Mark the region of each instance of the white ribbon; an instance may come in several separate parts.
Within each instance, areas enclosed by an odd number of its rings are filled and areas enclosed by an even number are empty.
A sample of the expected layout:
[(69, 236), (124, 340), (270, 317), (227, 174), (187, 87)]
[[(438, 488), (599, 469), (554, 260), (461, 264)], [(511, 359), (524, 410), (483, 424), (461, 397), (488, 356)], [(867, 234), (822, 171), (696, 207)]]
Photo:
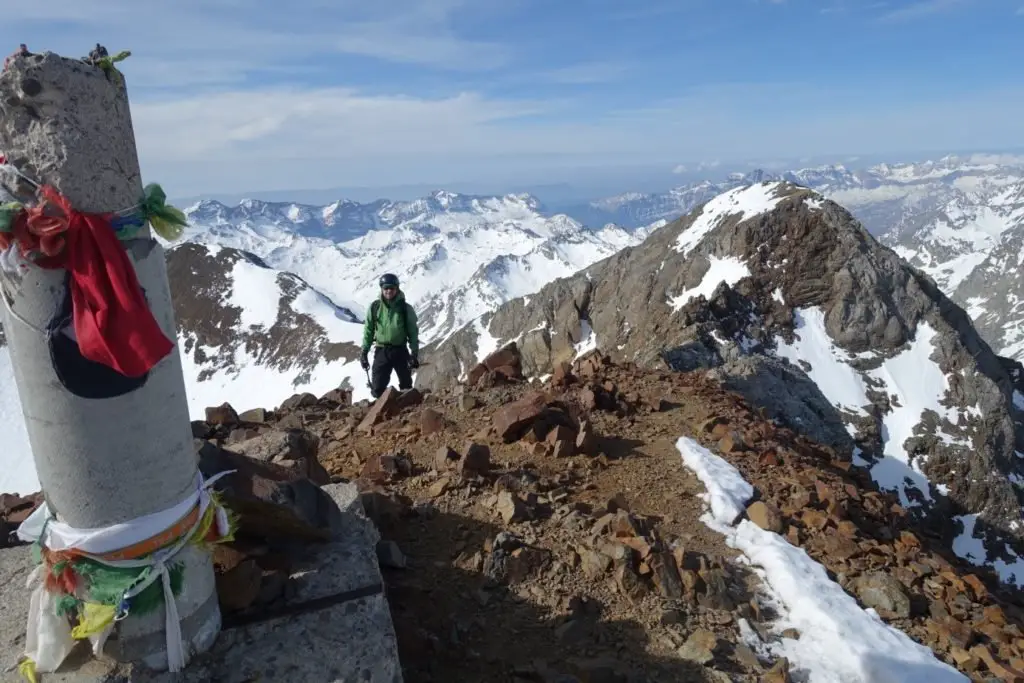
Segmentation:
[[(134, 560), (105, 560), (95, 557), (89, 558), (110, 567), (146, 569), (140, 576), (140, 580), (125, 592), (123, 599), (130, 601), (157, 580), (161, 581), (165, 607), (165, 624), (168, 671), (179, 672), (185, 667), (185, 649), (181, 633), (179, 614), (171, 585), (168, 564), (188, 543), (196, 532), (211, 501), (209, 489), (218, 479), (236, 470), (219, 473), (206, 482), (197, 471), (195, 489), (188, 498), (168, 509), (108, 527), (88, 529), (77, 529), (57, 520), (45, 502), (23, 522), (16, 533), (27, 542), (40, 541), (43, 546), (54, 551), (74, 549), (89, 555), (101, 554), (128, 547), (161, 533), (180, 520), (198, 503), (199, 513), (195, 524), (172, 546), (155, 552), (148, 557)], [(27, 586), (33, 587), (28, 618), (25, 655), (33, 660), (38, 672), (53, 672), (61, 665), (74, 645), (68, 620), (56, 615), (56, 596), (45, 590), (42, 578), (46, 566), (40, 565), (31, 573)], [(226, 535), (230, 529), (226, 512), (219, 506), (215, 513), (215, 522), (220, 535)], [(91, 637), (94, 654), (99, 654), (112, 628), (112, 623), (101, 633)], [(118, 621), (128, 615), (121, 614)]]

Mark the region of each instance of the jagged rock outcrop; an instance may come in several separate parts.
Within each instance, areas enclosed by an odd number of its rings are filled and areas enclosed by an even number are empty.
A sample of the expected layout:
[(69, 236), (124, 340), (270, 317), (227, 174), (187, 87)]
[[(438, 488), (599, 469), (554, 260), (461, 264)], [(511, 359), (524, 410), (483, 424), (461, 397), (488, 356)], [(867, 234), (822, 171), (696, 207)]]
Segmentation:
[(1012, 381), (1006, 367), (977, 333), (966, 313), (940, 292), (933, 281), (878, 242), (843, 208), (804, 188), (773, 181), (739, 188), (721, 195), (684, 218), (654, 232), (643, 244), (623, 251), (569, 278), (554, 281), (532, 297), (514, 300), (424, 352), (430, 363), (418, 376), (420, 385), (434, 389), (463, 376), (477, 361), (478, 348), (517, 342), (525, 376), (546, 376), (557, 365), (594, 346), (615, 359), (687, 371), (704, 369), (795, 429), (808, 432), (843, 452), (871, 459), (876, 480), (901, 492), (901, 502), (909, 508), (944, 491), (952, 505), (945, 516), (979, 512), (987, 523), (1018, 536), (1022, 527), (1018, 495), (1009, 477), (1017, 473), (1016, 445), (1024, 440), (1016, 423)]

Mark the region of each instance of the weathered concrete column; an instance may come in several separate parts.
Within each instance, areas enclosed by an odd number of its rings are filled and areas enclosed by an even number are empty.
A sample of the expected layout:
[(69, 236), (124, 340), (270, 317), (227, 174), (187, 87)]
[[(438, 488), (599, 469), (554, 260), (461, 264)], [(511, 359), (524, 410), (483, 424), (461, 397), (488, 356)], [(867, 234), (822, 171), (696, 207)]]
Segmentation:
[[(64, 522), (79, 528), (107, 526), (168, 508), (188, 497), (198, 468), (192, 442), (181, 360), (177, 347), (151, 370), (144, 385), (125, 394), (108, 398), (83, 398), (70, 392), (57, 377), (43, 333), (64, 297), (64, 271), (31, 267), (23, 277), (0, 281), (20, 321), (0, 305), (36, 468), (46, 499)], [(55, 187), (81, 212), (118, 211), (139, 203), (143, 188), (125, 85), (96, 67), (50, 53), (15, 58), (0, 78), (0, 148), (10, 163), (38, 181)], [(177, 601), (186, 650), (202, 651), (211, 646), (221, 627), (210, 555), (191, 546), (176, 557), (186, 565), (184, 588)], [(163, 605), (157, 612), (120, 621), (108, 645), (108, 654), (122, 661), (141, 662), (156, 669), (167, 668)], [(148, 234), (125, 244), (153, 314), (168, 338), (177, 339), (163, 250)]]

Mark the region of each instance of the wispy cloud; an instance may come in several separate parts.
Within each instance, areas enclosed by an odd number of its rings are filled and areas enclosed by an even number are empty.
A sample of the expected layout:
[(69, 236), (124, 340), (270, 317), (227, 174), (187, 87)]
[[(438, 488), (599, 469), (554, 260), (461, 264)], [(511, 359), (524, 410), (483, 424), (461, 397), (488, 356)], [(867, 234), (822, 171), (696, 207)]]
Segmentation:
[(454, 30), (454, 20), (457, 15), (488, 10), (493, 0), (392, 0), (386, 3), (365, 3), (352, 0), (294, 0), (289, 4), (264, 0), (177, 0), (168, 4), (140, 0), (50, 0), (44, 3), (15, 3), (3, 10), (4, 28), (18, 32), (31, 46), (46, 42), (45, 48), (73, 55), (86, 53), (97, 39), (113, 50), (134, 49), (132, 61), (143, 80), (167, 79), (163, 85), (190, 85), (235, 84), (253, 76), (280, 76), (296, 65), (313, 72), (317, 61), (331, 56), (350, 55), (458, 71), (478, 71), (497, 67), (507, 62), (509, 51), (501, 44), (467, 37)]
[[(449, 97), (427, 98), (370, 95), (351, 88), (274, 88), (169, 98), (132, 104), (144, 172), (180, 196), (215, 191), (234, 192), (266, 188), (396, 184), (474, 177), (530, 178), (554, 164), (585, 163), (599, 165), (669, 162), (674, 159), (713, 158), (773, 158), (830, 153), (872, 153), (936, 147), (997, 148), (1008, 140), (1024, 139), (1024, 123), (1013, 113), (1024, 106), (1024, 89), (996, 90), (915, 103), (899, 101), (881, 103), (868, 92), (849, 90), (824, 99), (813, 84), (769, 83), (704, 87), (651, 107), (607, 112), (589, 119), (567, 118), (547, 101), (497, 99), (470, 92)], [(794, 104), (790, 109), (776, 111), (779, 100)], [(760, 112), (755, 119), (744, 114), (750, 111)]]

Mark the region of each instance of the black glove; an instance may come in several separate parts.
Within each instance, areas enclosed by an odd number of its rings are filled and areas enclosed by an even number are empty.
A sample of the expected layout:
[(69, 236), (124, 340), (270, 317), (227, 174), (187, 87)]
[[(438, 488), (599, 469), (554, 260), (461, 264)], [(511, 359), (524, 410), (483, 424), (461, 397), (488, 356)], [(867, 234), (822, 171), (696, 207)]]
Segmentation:
[(362, 350), (360, 356), (360, 364), (363, 370), (369, 370), (370, 364), (368, 358), (368, 350)]
[(408, 364), (410, 369), (416, 369), (419, 367), (419, 363), (417, 355), (411, 355)]

